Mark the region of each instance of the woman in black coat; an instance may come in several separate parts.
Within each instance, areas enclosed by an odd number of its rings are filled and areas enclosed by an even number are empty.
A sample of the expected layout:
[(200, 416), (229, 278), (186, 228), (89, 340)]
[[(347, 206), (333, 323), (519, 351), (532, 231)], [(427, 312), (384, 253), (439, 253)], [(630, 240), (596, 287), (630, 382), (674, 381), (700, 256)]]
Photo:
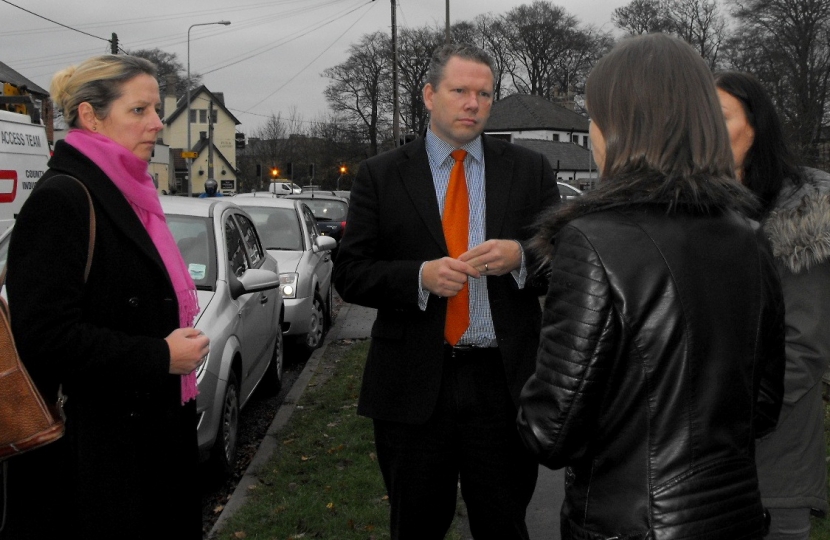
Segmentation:
[(548, 258), (551, 271), (535, 373), (526, 384), (520, 398), (519, 430), (529, 448), (550, 468), (566, 467), (561, 526), (563, 539), (758, 539), (763, 535), (764, 519), (754, 459), (754, 438), (775, 428), (783, 391), (783, 314), (781, 290), (769, 251), (746, 213), (754, 207), (751, 195), (733, 178), (731, 153), (711, 74), (700, 56), (679, 39), (654, 34), (621, 41), (593, 70), (585, 86), (593, 152), (604, 181), (600, 187), (546, 218), (536, 241)]
[(830, 175), (823, 171), (798, 166), (788, 147), (774, 104), (758, 80), (748, 73), (724, 72), (715, 77), (735, 160), (737, 178), (760, 198), (762, 205), (757, 217), (771, 243), (782, 285), (785, 304), (786, 350), (785, 394), (779, 422), (774, 432), (757, 441), (756, 457), (762, 501), (771, 514), (771, 527), (768, 540), (806, 540), (810, 536), (811, 515), (824, 516), (828, 513), (825, 424), (825, 405), (822, 399), (822, 379), (830, 360), (830, 333), (826, 330), (830, 315)]
[[(160, 104), (154, 65), (139, 58), (112, 55), (93, 58), (55, 75), (50, 93), (71, 128), (65, 142), (58, 142), (47, 173), (41, 178), (17, 218), (10, 243), (7, 285), (12, 327), (22, 360), (47, 401), (56, 401), (59, 391), (65, 396), (66, 434), (60, 441), (10, 460), (8, 473), (8, 523), (3, 538), (81, 538), (88, 539), (201, 538), (201, 512), (196, 467), (198, 463), (194, 371), (208, 352), (208, 338), (191, 327), (198, 308), (193, 284), (167, 227), (147, 165), (162, 124), (156, 111)], [(89, 271), (90, 204), (83, 186), (91, 196), (94, 219), (94, 242)]]

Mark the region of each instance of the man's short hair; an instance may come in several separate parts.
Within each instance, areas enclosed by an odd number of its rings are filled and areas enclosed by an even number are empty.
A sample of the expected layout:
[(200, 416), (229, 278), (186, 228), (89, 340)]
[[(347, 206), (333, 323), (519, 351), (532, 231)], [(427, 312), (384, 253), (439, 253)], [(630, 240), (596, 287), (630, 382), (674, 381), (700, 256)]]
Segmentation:
[(429, 84), (434, 89), (436, 89), (443, 77), (443, 71), (451, 57), (457, 57), (486, 65), (494, 76), (495, 72), (493, 61), (490, 55), (482, 49), (472, 44), (466, 43), (453, 43), (443, 45), (435, 50), (431, 59), (429, 69), (426, 76), (425, 84)]

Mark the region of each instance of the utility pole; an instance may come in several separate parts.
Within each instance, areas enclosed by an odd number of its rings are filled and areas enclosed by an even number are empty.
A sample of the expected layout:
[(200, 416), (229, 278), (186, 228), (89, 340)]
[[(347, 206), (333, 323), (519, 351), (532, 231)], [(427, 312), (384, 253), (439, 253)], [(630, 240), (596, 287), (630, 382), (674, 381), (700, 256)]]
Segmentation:
[(111, 46), (111, 53), (114, 54), (118, 54), (118, 38), (116, 33), (112, 33), (111, 42), (110, 40)]
[(450, 0), (446, 0), (446, 7), (445, 30), (445, 44), (449, 45), (451, 43), (450, 20)]
[(208, 117), (208, 156), (207, 175), (208, 179), (212, 179), (215, 180), (214, 175), (213, 140), (214, 126), (212, 118), (213, 116), (213, 101), (209, 100)]
[(392, 16), (392, 27), (391, 31), (392, 35), (393, 65), (393, 129), (394, 147), (400, 146), (400, 125), (399, 102), (398, 73), (398, 57), (397, 36), (396, 13), (396, 0), (391, 0)]

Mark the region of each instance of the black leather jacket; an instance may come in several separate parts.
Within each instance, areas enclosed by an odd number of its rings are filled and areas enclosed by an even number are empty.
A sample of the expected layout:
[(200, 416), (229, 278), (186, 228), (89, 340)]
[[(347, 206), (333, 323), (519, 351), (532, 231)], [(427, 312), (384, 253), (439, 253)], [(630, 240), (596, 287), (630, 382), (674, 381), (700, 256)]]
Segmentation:
[(780, 285), (768, 249), (755, 225), (733, 209), (744, 194), (724, 181), (703, 182), (693, 188), (679, 182), (668, 199), (642, 187), (643, 180), (634, 179), (610, 194), (601, 190), (547, 221), (539, 239), (552, 244), (550, 280), (535, 373), (523, 388), (518, 424), (527, 446), (550, 468), (566, 467), (566, 498), (562, 510), (562, 538), (611, 538), (761, 538), (763, 516), (754, 461), (754, 438), (775, 428), (783, 392), (783, 308)]

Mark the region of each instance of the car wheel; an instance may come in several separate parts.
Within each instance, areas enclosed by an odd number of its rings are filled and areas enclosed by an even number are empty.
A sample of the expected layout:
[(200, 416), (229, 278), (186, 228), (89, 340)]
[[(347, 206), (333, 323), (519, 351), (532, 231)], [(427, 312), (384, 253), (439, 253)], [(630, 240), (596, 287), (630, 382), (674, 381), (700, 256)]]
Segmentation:
[(239, 400), (239, 385), (235, 373), (231, 370), (228, 376), (217, 438), (212, 449), (211, 460), (218, 471), (227, 474), (232, 474), (235, 463), (237, 453), (239, 418), (240, 411)]
[(273, 354), (263, 379), (263, 385), (266, 391), (270, 395), (276, 395), (281, 389), (284, 370), (284, 341), (280, 324), (276, 332), (277, 336)]
[(310, 352), (318, 348), (322, 343), (325, 327), (325, 321), (323, 301), (318, 294), (315, 294), (309, 322), (309, 332), (303, 338), (303, 343), (306, 349)]

